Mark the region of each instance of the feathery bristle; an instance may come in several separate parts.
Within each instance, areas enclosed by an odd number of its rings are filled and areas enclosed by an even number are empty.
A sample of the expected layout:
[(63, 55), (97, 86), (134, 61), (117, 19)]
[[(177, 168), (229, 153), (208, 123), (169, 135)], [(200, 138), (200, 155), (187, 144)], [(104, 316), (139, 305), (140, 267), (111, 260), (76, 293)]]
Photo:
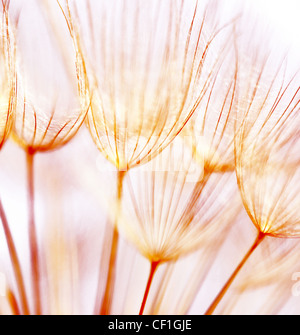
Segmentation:
[[(231, 173), (207, 176), (203, 175), (203, 168), (194, 161), (192, 154), (182, 142), (176, 140), (165, 151), (151, 162), (142, 167), (134, 169), (125, 177), (123, 211), (123, 216), (120, 220), (120, 229), (124, 231), (143, 254), (152, 261), (166, 261), (174, 259), (205, 244), (223, 227), (235, 216), (240, 206), (238, 199), (234, 196), (236, 189), (234, 183), (234, 175)], [(230, 203), (226, 200), (230, 198)]]
[[(76, 56), (72, 47), (72, 40), (63, 20), (57, 20), (53, 22), (51, 10), (45, 11), (41, 3), (23, 5), (19, 18), (17, 34), (17, 88), (18, 86), (17, 99), (16, 118), (13, 131), (13, 138), (23, 147), (32, 151), (44, 151), (54, 149), (66, 143), (73, 137), (84, 120), (86, 112), (82, 108), (77, 90), (77, 79), (75, 64)], [(43, 48), (36, 48), (35, 44), (43, 43)], [(58, 28), (60, 32), (59, 39), (55, 33)], [(68, 66), (65, 65), (65, 57), (67, 57)], [(30, 24), (31, 29), (24, 29)], [(73, 67), (68, 65), (73, 63)]]
[(286, 83), (286, 79), (276, 71), (274, 77), (268, 77), (269, 71), (265, 68), (266, 62), (254, 77), (253, 71), (253, 81), (246, 90), (240, 89), (237, 119), (237, 135), (235, 141), (236, 169), (238, 182), (244, 204), (249, 215), (253, 222), (261, 232), (270, 235), (284, 237), (300, 236), (299, 216), (296, 211), (299, 206), (299, 168), (299, 140), (298, 131), (300, 123), (299, 115), (300, 101), (300, 92), (298, 87), (294, 88), (296, 76)]
[[(195, 111), (200, 102), (213, 71), (214, 51), (210, 51), (222, 29), (217, 31), (211, 11), (199, 7), (196, 1), (191, 7), (182, 2), (167, 1), (163, 4), (156, 0), (149, 5), (136, 0), (129, 5), (124, 1), (117, 1), (111, 7), (101, 1), (95, 3), (90, 2), (85, 12), (77, 8), (77, 13), (82, 14), (75, 18), (81, 23), (81, 34), (78, 39), (84, 47), (81, 53), (87, 68), (88, 87), (91, 100), (91, 108), (86, 121), (98, 148), (120, 171), (150, 160), (167, 146), (182, 129)], [(74, 17), (69, 18), (69, 22), (75, 22)], [(100, 17), (96, 17), (95, 13), (99, 13)]]

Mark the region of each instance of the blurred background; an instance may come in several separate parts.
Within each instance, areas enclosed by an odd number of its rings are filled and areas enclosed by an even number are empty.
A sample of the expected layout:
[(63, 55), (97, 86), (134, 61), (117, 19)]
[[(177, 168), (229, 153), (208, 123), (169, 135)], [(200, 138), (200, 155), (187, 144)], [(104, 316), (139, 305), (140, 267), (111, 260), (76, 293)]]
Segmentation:
[[(105, 243), (105, 227), (111, 219), (106, 210), (114, 202), (116, 183), (116, 171), (97, 149), (84, 123), (74, 138), (65, 145), (53, 151), (37, 153), (35, 159), (35, 216), (38, 229), (38, 239), (41, 256), (42, 282), (42, 300), (46, 314), (93, 314), (101, 252)], [(226, 236), (216, 236), (216, 242), (171, 263), (160, 267), (154, 280), (145, 312), (163, 314), (203, 314), (206, 309), (253, 241), (257, 232), (247, 215), (242, 211), (231, 224)], [(216, 312), (228, 314), (300, 314), (300, 299), (295, 288), (300, 270), (297, 257), (300, 246), (297, 240), (284, 240), (267, 238), (262, 246), (256, 250), (219, 306)], [(279, 57), (288, 50), (291, 70), (298, 70), (300, 55), (300, 3), (296, 0), (224, 0), (221, 5), (222, 20), (226, 21), (239, 14), (242, 7), (260, 25), (272, 33), (270, 41)], [(30, 297), (29, 270), (27, 189), (25, 152), (13, 139), (9, 139), (0, 153), (0, 194), (15, 241), (26, 280), (26, 286)], [(112, 314), (138, 314), (149, 271), (149, 263), (122, 234), (117, 259), (117, 272)], [(23, 11), (28, 15), (25, 21), (20, 20), (18, 29), (37, 29), (33, 22), (40, 11), (35, 9), (38, 1), (18, 0), (11, 3), (12, 14), (16, 16)], [(4, 274), (6, 282), (15, 287), (12, 271), (4, 235), (0, 228), (0, 272)], [(1, 313), (10, 313), (4, 297), (0, 295)], [(65, 30), (61, 36), (67, 36)], [(36, 45), (36, 49), (44, 47)]]

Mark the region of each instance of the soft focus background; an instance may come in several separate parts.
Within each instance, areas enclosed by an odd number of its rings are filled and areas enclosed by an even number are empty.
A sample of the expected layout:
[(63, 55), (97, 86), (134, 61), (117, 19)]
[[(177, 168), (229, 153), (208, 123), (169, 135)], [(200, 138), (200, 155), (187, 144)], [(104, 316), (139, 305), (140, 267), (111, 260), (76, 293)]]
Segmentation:
[[(101, 250), (105, 240), (105, 226), (109, 219), (107, 212), (107, 204), (112, 203), (115, 195), (116, 172), (97, 149), (84, 125), (71, 142), (57, 150), (36, 155), (35, 166), (36, 200), (36, 218), (43, 270), (42, 297), (47, 313), (53, 314), (62, 313), (89, 314), (93, 312)], [(224, 239), (220, 237), (218, 243), (180, 259), (176, 264), (163, 265), (156, 274), (149, 300), (159, 302), (155, 310), (146, 307), (146, 312), (165, 314), (182, 313), (199, 314), (203, 313), (251, 244), (256, 234), (254, 227), (245, 213), (241, 213)], [(297, 240), (276, 240), (267, 238), (263, 245), (253, 255), (218, 308), (218, 313), (257, 314), (261, 313), (300, 314), (300, 297), (292, 290), (298, 276), (294, 274), (300, 271), (296, 250), (300, 251), (300, 246)], [(257, 18), (257, 25), (262, 25), (274, 34), (270, 40), (278, 57), (289, 50), (291, 68), (298, 69), (300, 56), (300, 4), (298, 0), (226, 0), (221, 2), (224, 22), (239, 13), (243, 3), (248, 16)], [(27, 236), (27, 193), (25, 152), (14, 142), (9, 139), (0, 155), (0, 193), (19, 253), (23, 270), (27, 278), (27, 288), (30, 293), (29, 276), (29, 256)], [(133, 245), (122, 238), (118, 258), (117, 277), (112, 314), (137, 314), (141, 302), (149, 270), (149, 262), (138, 253)], [(6, 274), (6, 281), (10, 283), (14, 282), (5, 240), (0, 228), (0, 272)], [(12, 5), (13, 8), (35, 6), (35, 1), (21, 0)], [(157, 288), (164, 285), (166, 278), (170, 281), (162, 299)], [(28, 13), (34, 15), (34, 11), (27, 11)], [(29, 24), (25, 29), (31, 29)]]

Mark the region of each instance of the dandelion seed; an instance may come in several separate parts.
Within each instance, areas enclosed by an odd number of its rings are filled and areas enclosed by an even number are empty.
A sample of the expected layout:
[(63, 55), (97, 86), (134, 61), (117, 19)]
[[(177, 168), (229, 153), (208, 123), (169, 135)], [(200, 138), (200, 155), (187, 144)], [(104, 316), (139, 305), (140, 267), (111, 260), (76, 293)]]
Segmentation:
[[(189, 169), (193, 170), (198, 168), (198, 172), (201, 176), (201, 169), (193, 159), (192, 152), (187, 158), (186, 147), (181, 142), (174, 140), (171, 146), (165, 149), (161, 157), (157, 156), (148, 166), (149, 171), (143, 171), (142, 167), (130, 170), (125, 178), (124, 200), (123, 212), (120, 221), (120, 229), (149, 261), (152, 265), (151, 271), (140, 313), (143, 312), (153, 276), (158, 266), (162, 263), (174, 260), (209, 243), (216, 234), (227, 229), (240, 208), (239, 197), (235, 198), (236, 192), (233, 173), (211, 175), (208, 179), (191, 182), (187, 181)], [(197, 198), (195, 198), (195, 189), (197, 189)], [(233, 199), (230, 203), (226, 200), (229, 198)], [(169, 166), (171, 160), (172, 164), (172, 171)]]
[[(35, 2), (34, 5), (23, 6), (18, 23), (17, 37), (18, 65), (17, 69), (18, 75), (18, 96), (15, 122), (13, 131), (14, 139), (26, 150), (34, 152), (41, 152), (55, 149), (67, 143), (77, 132), (85, 117), (85, 113), (81, 108), (76, 85), (77, 79), (75, 66), (71, 70), (65, 65), (63, 56), (67, 51), (70, 63), (75, 56), (72, 47), (72, 42), (68, 35), (67, 29), (59, 31), (64, 43), (63, 47), (54, 34), (50, 13), (44, 14), (44, 8)], [(28, 19), (31, 23), (32, 31), (21, 28), (28, 25)], [(58, 20), (57, 25), (62, 24)]]
[[(217, 28), (214, 21), (215, 7), (199, 10), (200, 6), (197, 1), (192, 4), (170, 1), (163, 3), (156, 1), (147, 4), (138, 0), (129, 4), (125, 1), (116, 1), (109, 4), (105, 1), (89, 2), (83, 7), (70, 7), (67, 0), (64, 13), (76, 48), (84, 66), (83, 77), (79, 81), (83, 95), (83, 100), (90, 101), (90, 108), (87, 118), (87, 125), (98, 148), (118, 169), (117, 214), (121, 208), (122, 182), (125, 174), (123, 172), (151, 160), (165, 148), (180, 132), (191, 117), (198, 105), (213, 70), (206, 65), (211, 46), (217, 34)], [(113, 272), (118, 241), (118, 213), (114, 221), (111, 249), (110, 267), (107, 277), (113, 278)], [(112, 293), (108, 292), (112, 283), (107, 279), (108, 286), (106, 291), (102, 310), (104, 314), (108, 313)], [(81, 22), (81, 30), (77, 28), (76, 21)]]
[[(15, 122), (12, 131), (12, 138), (26, 151), (28, 191), (29, 233), (30, 254), (32, 273), (32, 285), (34, 301), (34, 314), (42, 314), (42, 307), (40, 285), (40, 252), (38, 248), (38, 239), (34, 214), (35, 193), (34, 188), (34, 161), (35, 153), (53, 150), (67, 143), (77, 132), (84, 120), (86, 111), (82, 110), (77, 90), (76, 68), (71, 71), (64, 63), (64, 53), (68, 52), (69, 61), (75, 58), (67, 28), (63, 47), (55, 37), (50, 12), (45, 12), (40, 2), (26, 2), (18, 16), (16, 31), (17, 60), (16, 64), (17, 80), (17, 94)], [(61, 38), (64, 30), (60, 29)]]
[[(257, 229), (258, 235), (254, 243), (205, 313), (212, 314), (239, 272), (251, 255), (266, 236), (281, 237), (299, 237), (299, 217), (297, 208), (299, 208), (299, 153), (297, 149), (299, 142), (298, 130), (299, 126), (299, 87), (297, 87), (297, 76), (293, 76), (291, 80), (286, 80), (285, 76), (286, 72), (282, 61), (275, 69), (271, 58), (255, 54), (247, 82), (241, 82), (239, 97), (239, 109), (237, 119), (237, 134), (235, 138), (235, 158), (237, 179), (243, 203), (250, 218)], [(271, 65), (271, 72), (268, 70)]]
[[(152, 158), (171, 142), (180, 131), (191, 116), (202, 95), (210, 68), (205, 66), (216, 29), (209, 34), (209, 22), (214, 20), (208, 14), (198, 10), (196, 2), (195, 7), (169, 1), (164, 4), (157, 2), (147, 4), (137, 1), (129, 5), (122, 1), (109, 4), (103, 2), (89, 4), (86, 15), (92, 15), (88, 27), (83, 32), (81, 41), (85, 48), (87, 72), (91, 101), (91, 108), (86, 122), (100, 151), (120, 170), (126, 170)], [(92, 17), (94, 12), (100, 13), (100, 18)]]
[[(16, 92), (15, 51), (15, 38), (8, 12), (10, 3), (7, 1), (2, 1), (1, 25), (0, 50), (0, 65), (1, 79), (0, 84), (1, 88), (0, 107), (0, 148), (2, 148), (11, 131), (11, 127), (15, 118), (16, 96)], [(20, 314), (20, 307), (22, 308), (24, 315), (29, 313), (28, 303), (26, 295), (24, 281), (20, 263), (15, 244), (2, 203), (0, 200), (0, 215), (5, 236), (13, 269), (20, 299), (21, 301), (21, 306), (19, 307), (16, 301), (16, 297), (12, 291), (8, 288), (8, 295), (9, 303), (12, 309), (16, 314)]]

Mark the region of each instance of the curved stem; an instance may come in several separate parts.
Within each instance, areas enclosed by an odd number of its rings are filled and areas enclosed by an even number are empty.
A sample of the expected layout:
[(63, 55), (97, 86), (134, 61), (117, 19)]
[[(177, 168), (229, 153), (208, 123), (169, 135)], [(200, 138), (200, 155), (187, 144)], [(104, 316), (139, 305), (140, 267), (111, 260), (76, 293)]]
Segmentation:
[(22, 309), (24, 314), (29, 316), (29, 310), (24, 281), (20, 263), (19, 259), (15, 245), (6, 216), (1, 199), (0, 200), (0, 216), (7, 244), (12, 265), (17, 286), (21, 302)]
[(234, 280), (241, 269), (254, 251), (262, 241), (266, 235), (264, 233), (260, 232), (259, 232), (257, 237), (253, 244), (237, 267), (236, 268), (219, 293), (209, 307), (205, 313), (205, 315), (211, 315), (214, 311), (224, 296)]
[(40, 315), (41, 313), (40, 285), (40, 278), (39, 255), (38, 248), (37, 235), (34, 214), (34, 157), (35, 153), (30, 150), (28, 150), (26, 154), (27, 164), (27, 170), (28, 192), (28, 198), (29, 220), (29, 242), (30, 250), (31, 270), (32, 288), (33, 292), (34, 304), (34, 310), (36, 315)]
[(144, 309), (146, 304), (150, 289), (153, 279), (155, 273), (160, 263), (159, 261), (152, 261), (151, 264), (150, 271), (147, 283), (144, 294), (140, 309), (139, 314), (139, 315), (143, 315)]
[[(126, 172), (127, 171), (118, 171), (117, 180), (117, 185), (116, 208), (116, 215), (113, 230), (112, 237), (110, 243), (110, 255), (108, 263), (107, 274), (106, 278), (104, 295), (102, 301), (101, 305), (100, 310), (97, 314), (106, 315), (110, 314), (110, 311), (112, 302), (114, 286), (116, 273), (116, 262), (118, 246), (119, 242), (118, 223), (121, 207), (123, 188), (123, 182)], [(98, 296), (99, 294), (99, 289), (100, 279), (99, 277), (98, 290)], [(97, 305), (96, 308), (97, 311)]]

